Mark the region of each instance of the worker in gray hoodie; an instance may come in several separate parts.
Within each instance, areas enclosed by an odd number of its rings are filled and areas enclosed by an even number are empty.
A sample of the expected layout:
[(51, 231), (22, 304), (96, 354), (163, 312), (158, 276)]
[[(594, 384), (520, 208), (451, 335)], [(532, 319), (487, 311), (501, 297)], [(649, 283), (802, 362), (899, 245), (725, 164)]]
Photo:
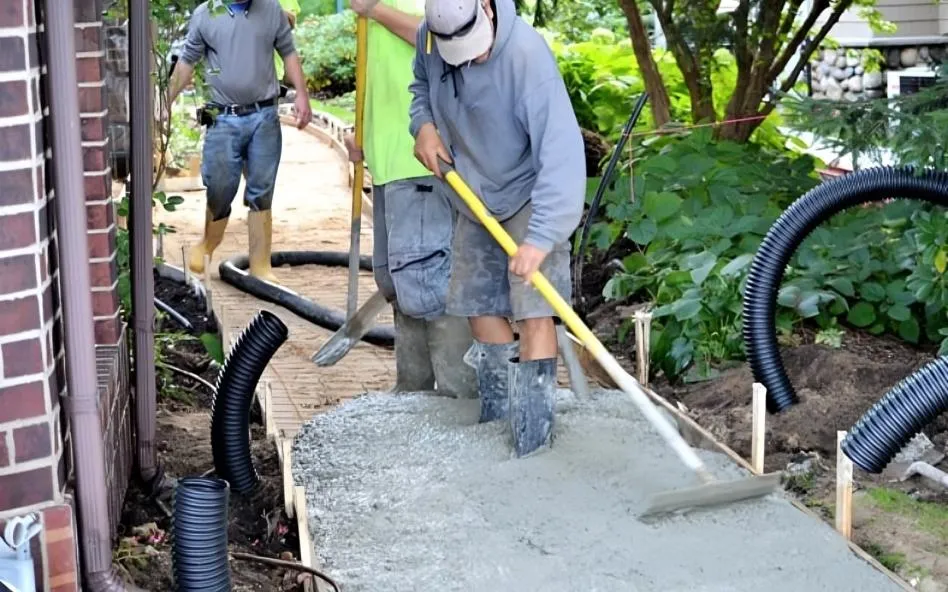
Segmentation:
[[(454, 200), (460, 211), (455, 231), (446, 313), (469, 318), (475, 342), (465, 359), (476, 370), (481, 407), (480, 422), (509, 418), (517, 456), (524, 456), (552, 443), (557, 355), (555, 312), (528, 281), (533, 273), (540, 270), (567, 301), (571, 296), (569, 238), (581, 219), (585, 197), (585, 159), (582, 135), (554, 56), (541, 35), (516, 15), (513, 0), (427, 0), (425, 20), (417, 31), (409, 131), (415, 139), (415, 156), (430, 170), (440, 177), (439, 159), (452, 164), (520, 247), (511, 259), (456, 195)], [(519, 345), (510, 323), (511, 319), (519, 329)]]

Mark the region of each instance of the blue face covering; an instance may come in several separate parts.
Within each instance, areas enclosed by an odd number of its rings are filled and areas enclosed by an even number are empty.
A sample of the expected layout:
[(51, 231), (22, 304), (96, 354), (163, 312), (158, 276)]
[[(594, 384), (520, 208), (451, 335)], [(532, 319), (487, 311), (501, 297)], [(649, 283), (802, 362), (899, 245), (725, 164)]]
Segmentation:
[(236, 14), (245, 12), (249, 8), (251, 0), (243, 0), (236, 2), (231, 2), (229, 5), (231, 12)]

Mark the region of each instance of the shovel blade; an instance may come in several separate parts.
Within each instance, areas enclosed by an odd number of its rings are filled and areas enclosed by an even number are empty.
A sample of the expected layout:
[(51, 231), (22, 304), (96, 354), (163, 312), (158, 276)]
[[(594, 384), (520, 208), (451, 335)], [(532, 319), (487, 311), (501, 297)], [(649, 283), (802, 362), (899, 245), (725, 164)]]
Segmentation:
[(781, 476), (779, 472), (762, 475), (758, 475), (731, 481), (713, 482), (679, 490), (663, 492), (653, 497), (645, 511), (639, 514), (640, 517), (649, 517), (701, 507), (723, 505), (760, 497), (773, 493), (780, 487)]
[(386, 298), (377, 290), (340, 329), (328, 340), (322, 346), (311, 358), (316, 365), (323, 367), (334, 365), (348, 353), (374, 325), (377, 317), (386, 304)]

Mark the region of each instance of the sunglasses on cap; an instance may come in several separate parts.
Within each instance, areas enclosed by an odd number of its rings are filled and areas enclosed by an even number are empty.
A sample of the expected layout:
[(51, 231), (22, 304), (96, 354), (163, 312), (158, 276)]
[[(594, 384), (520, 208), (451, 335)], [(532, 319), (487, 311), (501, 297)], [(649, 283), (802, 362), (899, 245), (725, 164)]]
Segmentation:
[(473, 14), (461, 27), (450, 33), (441, 33), (434, 31), (429, 28), (429, 30), (435, 37), (446, 40), (462, 37), (466, 35), (472, 30), (476, 23), (480, 6), (480, 2), (475, 2)]

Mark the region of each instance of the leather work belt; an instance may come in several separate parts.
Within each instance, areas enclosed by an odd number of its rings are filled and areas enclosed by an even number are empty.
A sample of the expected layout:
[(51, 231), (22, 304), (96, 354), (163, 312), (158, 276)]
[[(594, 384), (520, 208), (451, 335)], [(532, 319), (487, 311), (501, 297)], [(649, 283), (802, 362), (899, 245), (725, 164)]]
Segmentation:
[(266, 107), (276, 106), (280, 100), (276, 97), (264, 100), (249, 104), (241, 105), (221, 105), (210, 103), (208, 106), (217, 110), (219, 115), (226, 115), (245, 116), (257, 112)]

